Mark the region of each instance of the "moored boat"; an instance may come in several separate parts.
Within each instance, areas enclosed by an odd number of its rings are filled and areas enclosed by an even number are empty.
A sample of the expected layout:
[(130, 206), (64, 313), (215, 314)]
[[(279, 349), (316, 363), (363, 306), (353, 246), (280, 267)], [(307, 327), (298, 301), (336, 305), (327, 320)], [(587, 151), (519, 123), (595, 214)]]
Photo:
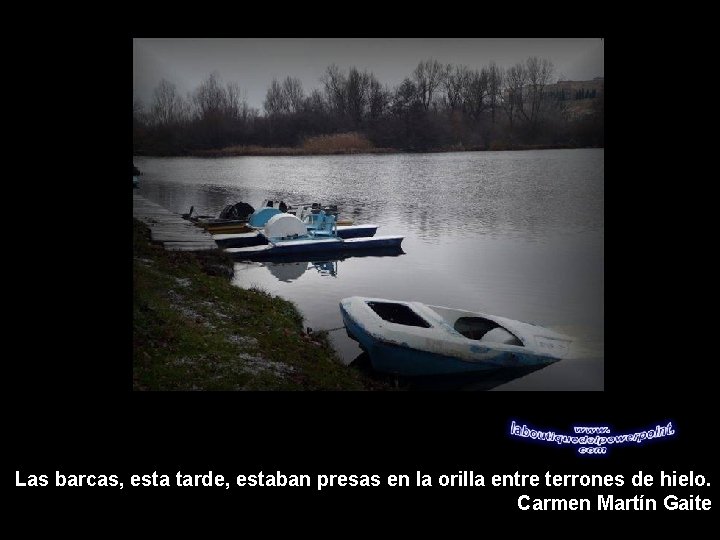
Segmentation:
[(133, 164), (132, 168), (133, 188), (139, 188), (140, 177), (143, 173)]
[(248, 217), (248, 225), (252, 228), (259, 229), (264, 227), (272, 217), (283, 214), (283, 212), (277, 208), (265, 206), (259, 209)]
[[(345, 219), (337, 220), (337, 206), (321, 207), (318, 203), (296, 206), (289, 206), (282, 201), (267, 200), (256, 210), (247, 203), (241, 202), (227, 205), (217, 217), (207, 216), (194, 216), (192, 206), (189, 213), (181, 216), (194, 222), (199, 226), (214, 234), (221, 234), (244, 233), (251, 229), (261, 230), (273, 216), (284, 213), (295, 216), (307, 223), (308, 230), (315, 228), (315, 222), (321, 214), (334, 215), (337, 225), (344, 226), (353, 226), (353, 221)], [(364, 225), (357, 229), (348, 229), (343, 232), (343, 237), (371, 236), (369, 228), (378, 226), (370, 225)]]
[(287, 209), (287, 213), (294, 215), (303, 221), (307, 222), (311, 222), (314, 216), (317, 216), (321, 211), (325, 214), (335, 216), (337, 225), (353, 225), (353, 221), (349, 219), (340, 217), (337, 205), (323, 205), (319, 203), (304, 203), (302, 204), (292, 205)]
[[(268, 244), (268, 240), (262, 232), (226, 233), (219, 233), (215, 234), (214, 230), (209, 230), (213, 235), (213, 241), (214, 239), (220, 248), (245, 247)], [(374, 236), (377, 230), (377, 225), (373, 224), (366, 225), (344, 226), (337, 226), (336, 231), (337, 237), (344, 239)]]
[(573, 339), (569, 337), (539, 326), (498, 316), (412, 302), (354, 296), (340, 301), (340, 309), (348, 335), (367, 351), (374, 370), (406, 376), (433, 375), (478, 372), (500, 368), (540, 366), (556, 362), (568, 356)]
[[(220, 226), (237, 225), (246, 224), (248, 220), (229, 219), (225, 219), (209, 217), (204, 216), (198, 218), (192, 217), (188, 218), (199, 226), (205, 228), (222, 227)], [(187, 215), (188, 214), (183, 214), (183, 217)]]
[(296, 217), (285, 213), (273, 216), (266, 224), (264, 228), (264, 235), (267, 239), (267, 245), (261, 245), (224, 249), (230, 254), (252, 260), (258, 260), (293, 254), (324, 252), (338, 252), (384, 248), (400, 248), (404, 236), (359, 237), (346, 239), (338, 237), (333, 215), (325, 216), (321, 228), (308, 231), (306, 224)]
[(203, 227), (211, 234), (238, 234), (247, 233), (253, 230), (245, 223), (230, 223), (228, 224), (216, 224), (209, 226)]
[[(342, 220), (338, 219), (337, 211), (333, 212), (325, 212), (324, 210), (314, 211), (297, 216), (306, 224), (309, 231), (313, 230), (322, 229), (325, 221), (330, 216), (334, 219), (334, 223), (338, 228), (343, 227), (345, 238), (365, 236), (373, 236), (377, 228), (375, 224), (356, 225), (350, 220)], [(373, 229), (372, 234), (366, 234), (370, 229)]]

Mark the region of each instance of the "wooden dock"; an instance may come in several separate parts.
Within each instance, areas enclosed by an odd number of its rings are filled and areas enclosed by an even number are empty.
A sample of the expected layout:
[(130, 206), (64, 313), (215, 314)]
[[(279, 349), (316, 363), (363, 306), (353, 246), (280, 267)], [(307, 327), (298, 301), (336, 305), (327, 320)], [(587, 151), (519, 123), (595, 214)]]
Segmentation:
[(194, 251), (218, 249), (217, 245), (209, 233), (184, 219), (180, 215), (173, 213), (159, 205), (146, 199), (138, 194), (133, 193), (133, 216), (142, 221), (150, 228), (152, 242), (162, 244), (165, 249), (170, 250)]

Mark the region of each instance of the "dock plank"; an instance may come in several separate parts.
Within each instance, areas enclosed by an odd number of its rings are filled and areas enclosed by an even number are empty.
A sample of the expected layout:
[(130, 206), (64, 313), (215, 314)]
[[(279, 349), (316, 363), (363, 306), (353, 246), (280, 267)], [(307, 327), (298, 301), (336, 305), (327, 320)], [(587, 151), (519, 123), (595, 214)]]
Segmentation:
[(176, 251), (201, 251), (218, 249), (218, 245), (212, 238), (210, 233), (157, 204), (133, 192), (133, 216), (142, 221), (150, 228), (151, 240), (157, 243), (161, 243), (165, 249)]

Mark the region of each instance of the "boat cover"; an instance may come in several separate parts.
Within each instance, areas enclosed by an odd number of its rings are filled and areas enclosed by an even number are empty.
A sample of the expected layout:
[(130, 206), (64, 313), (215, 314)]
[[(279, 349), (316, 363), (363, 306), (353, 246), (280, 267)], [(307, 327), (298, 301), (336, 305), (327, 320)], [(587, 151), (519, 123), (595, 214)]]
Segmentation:
[(267, 238), (274, 239), (293, 237), (302, 237), (307, 236), (307, 227), (299, 218), (289, 214), (281, 213), (271, 217), (265, 225), (264, 233)]
[(265, 207), (259, 210), (252, 214), (249, 218), (248, 223), (251, 227), (258, 228), (262, 228), (272, 217), (276, 215), (281, 214), (280, 210), (276, 208)]

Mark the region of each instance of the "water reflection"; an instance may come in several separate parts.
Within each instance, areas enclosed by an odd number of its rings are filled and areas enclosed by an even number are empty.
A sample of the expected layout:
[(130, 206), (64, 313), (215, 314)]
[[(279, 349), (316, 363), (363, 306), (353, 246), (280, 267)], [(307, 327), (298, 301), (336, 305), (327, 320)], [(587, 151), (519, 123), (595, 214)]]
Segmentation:
[[(373, 247), (338, 250), (301, 253), (280, 254), (276, 253), (270, 254), (264, 254), (261, 259), (257, 253), (251, 253), (247, 255), (242, 252), (234, 252), (228, 254), (238, 262), (250, 262), (263, 261), (279, 263), (300, 262), (311, 262), (311, 260), (346, 260), (352, 258), (395, 257), (406, 254), (401, 246), (386, 246), (384, 247)], [(325, 259), (316, 259), (321, 256)]]
[(382, 381), (397, 389), (410, 390), (440, 391), (461, 390), (489, 390), (544, 368), (544, 366), (527, 366), (515, 368), (500, 368), (485, 372), (412, 377), (405, 377), (379, 372), (373, 369), (369, 356), (364, 350), (348, 365), (362, 372), (375, 381)]
[[(337, 278), (340, 262), (353, 257), (397, 257), (404, 254), (403, 249), (391, 248), (382, 248), (363, 252), (353, 251), (343, 254), (337, 255), (332, 259), (308, 260), (308, 256), (300, 254), (292, 256), (277, 257), (274, 261), (253, 263), (259, 267), (266, 268), (278, 281), (289, 283), (296, 281), (308, 270), (315, 270), (319, 276)], [(246, 262), (235, 266), (241, 270), (250, 263)]]
[(325, 261), (323, 262), (313, 262), (312, 265), (318, 272), (322, 276), (337, 277), (338, 261)]
[[(135, 164), (144, 172), (139, 193), (176, 213), (184, 213), (194, 204), (196, 213), (216, 215), (226, 204), (244, 201), (256, 207), (266, 198), (291, 202), (314, 201), (338, 204), (341, 218), (378, 225), (378, 235), (403, 235), (403, 256), (339, 256), (335, 253), (264, 263), (235, 263), (234, 283), (243, 287), (258, 286), (295, 303), (304, 314), (306, 327), (329, 330), (343, 327), (338, 305), (342, 298), (354, 295), (413, 301), (497, 315), (538, 324), (573, 336), (590, 351), (582, 361), (562, 361), (494, 388), (503, 389), (603, 389), (604, 366), (604, 150), (598, 149), (538, 151), (334, 156), (199, 158), (135, 158)], [(354, 360), (362, 351), (341, 329), (330, 333), (331, 341), (345, 364)], [(478, 388), (490, 387), (490, 379), (477, 381)]]
[(320, 276), (337, 277), (338, 260), (332, 261), (289, 262), (282, 263), (272, 262), (265, 263), (265, 266), (274, 277), (281, 281), (290, 283), (298, 279), (309, 269), (315, 269)]
[(296, 280), (304, 274), (307, 268), (307, 263), (303, 262), (296, 262), (294, 263), (267, 263), (266, 267), (274, 277), (281, 281), (289, 283)]

